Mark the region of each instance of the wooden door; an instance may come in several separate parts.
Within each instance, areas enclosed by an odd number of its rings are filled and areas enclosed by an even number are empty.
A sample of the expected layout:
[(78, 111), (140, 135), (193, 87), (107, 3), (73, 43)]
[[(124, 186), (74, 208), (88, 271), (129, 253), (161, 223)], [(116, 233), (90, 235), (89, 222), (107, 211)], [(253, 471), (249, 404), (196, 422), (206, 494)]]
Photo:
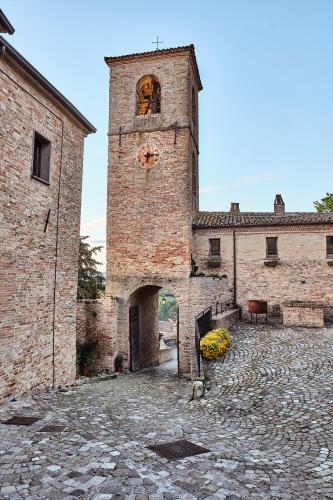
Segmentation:
[(132, 305), (129, 310), (129, 327), (130, 349), (130, 368), (132, 372), (137, 371), (141, 368), (140, 357), (140, 339), (139, 316), (139, 305)]

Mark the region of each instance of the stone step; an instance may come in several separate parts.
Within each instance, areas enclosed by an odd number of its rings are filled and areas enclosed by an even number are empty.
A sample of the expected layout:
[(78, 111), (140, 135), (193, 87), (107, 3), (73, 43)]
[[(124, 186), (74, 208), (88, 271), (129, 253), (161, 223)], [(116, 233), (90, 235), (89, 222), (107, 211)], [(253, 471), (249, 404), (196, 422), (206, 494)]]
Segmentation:
[(212, 326), (215, 328), (224, 328), (228, 329), (229, 328), (236, 323), (239, 319), (239, 309), (232, 309), (217, 315), (216, 315), (212, 317)]

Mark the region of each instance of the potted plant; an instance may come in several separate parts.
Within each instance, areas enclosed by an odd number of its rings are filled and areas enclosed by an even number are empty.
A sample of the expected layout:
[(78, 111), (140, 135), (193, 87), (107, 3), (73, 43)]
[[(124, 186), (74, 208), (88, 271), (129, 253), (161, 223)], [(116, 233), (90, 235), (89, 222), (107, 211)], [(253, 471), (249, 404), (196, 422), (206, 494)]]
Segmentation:
[(114, 363), (116, 373), (117, 372), (122, 373), (123, 369), (123, 364), (124, 358), (123, 354), (119, 352), (116, 357)]

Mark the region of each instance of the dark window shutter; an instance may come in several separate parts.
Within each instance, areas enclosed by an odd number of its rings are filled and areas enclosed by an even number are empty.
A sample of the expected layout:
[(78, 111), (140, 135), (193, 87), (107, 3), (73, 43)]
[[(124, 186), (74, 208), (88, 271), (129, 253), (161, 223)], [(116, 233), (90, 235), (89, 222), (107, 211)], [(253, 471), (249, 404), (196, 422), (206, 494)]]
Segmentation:
[(266, 253), (267, 257), (273, 256), (277, 256), (278, 254), (278, 249), (277, 245), (278, 239), (277, 237), (267, 237), (266, 240)]
[(209, 239), (209, 246), (210, 256), (220, 256), (220, 239), (218, 238), (212, 238), (214, 239)]
[(49, 182), (50, 164), (51, 142), (35, 131), (34, 141), (33, 162), (32, 175), (37, 178), (47, 183)]
[(326, 239), (326, 247), (327, 255), (333, 257), (333, 236), (327, 236)]
[(41, 163), (40, 178), (47, 182), (49, 182), (50, 161), (50, 154), (51, 146), (50, 142), (43, 144), (41, 150)]

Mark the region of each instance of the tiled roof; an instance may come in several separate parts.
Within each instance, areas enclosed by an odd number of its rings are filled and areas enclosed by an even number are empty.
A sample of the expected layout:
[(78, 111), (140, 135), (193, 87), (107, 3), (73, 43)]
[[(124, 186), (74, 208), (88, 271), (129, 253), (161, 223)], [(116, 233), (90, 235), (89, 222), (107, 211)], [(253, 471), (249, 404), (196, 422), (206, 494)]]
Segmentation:
[(36, 81), (40, 85), (60, 103), (91, 133), (96, 132), (96, 128), (90, 123), (74, 105), (64, 96), (36, 69), (5, 39), (0, 34), (0, 56), (4, 54), (12, 59)]
[(123, 60), (133, 59), (139, 57), (147, 57), (159, 55), (170, 54), (187, 51), (191, 53), (195, 71), (199, 86), (199, 90), (203, 89), (199, 73), (199, 71), (196, 59), (194, 45), (192, 44), (187, 46), (182, 46), (173, 48), (161, 49), (139, 53), (134, 53), (125, 55), (105, 57), (104, 59), (107, 64), (110, 62), (115, 62)]
[(3, 33), (7, 33), (11, 35), (16, 31), (9, 21), (2, 10), (0, 8), (0, 32)]
[(241, 212), (237, 213), (229, 212), (199, 212), (193, 222), (193, 228), (211, 228), (237, 226), (261, 226), (284, 225), (320, 224), (333, 224), (333, 212), (328, 212), (315, 213), (307, 212), (294, 212), (286, 213), (283, 215), (270, 212)]

